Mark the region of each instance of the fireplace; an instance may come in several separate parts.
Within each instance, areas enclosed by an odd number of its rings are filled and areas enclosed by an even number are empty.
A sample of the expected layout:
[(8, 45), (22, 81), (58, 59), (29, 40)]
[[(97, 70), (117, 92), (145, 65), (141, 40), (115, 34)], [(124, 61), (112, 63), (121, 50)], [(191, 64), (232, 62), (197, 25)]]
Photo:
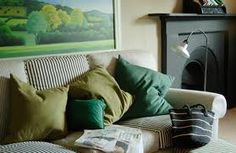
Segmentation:
[[(236, 64), (236, 56), (235, 52), (236, 48), (235, 42), (236, 34), (236, 29), (234, 25), (236, 24), (236, 16), (226, 15), (200, 15), (190, 14), (186, 15), (182, 14), (148, 14), (153, 17), (158, 17), (157, 20), (161, 19), (162, 55), (162, 72), (174, 76), (175, 80), (172, 87), (179, 88), (197, 90), (203, 90), (204, 88), (205, 53), (208, 52), (207, 79), (206, 90), (222, 94), (226, 97), (227, 101), (229, 107), (236, 105), (236, 97), (234, 93), (234, 89), (236, 84), (235, 78)], [(171, 49), (172, 46), (177, 43), (186, 39), (189, 34), (198, 29), (200, 29), (205, 32), (208, 38), (208, 48), (206, 49), (204, 36), (200, 33), (194, 33), (189, 44), (188, 50), (191, 54), (189, 59), (176, 55)]]
[[(226, 38), (228, 34), (226, 31), (205, 31), (207, 35), (208, 39), (208, 48), (206, 49), (204, 36), (200, 33), (194, 34), (191, 38), (188, 49), (190, 53), (190, 58), (186, 59), (178, 56), (174, 53), (168, 49), (169, 51), (166, 58), (167, 63), (166, 68), (166, 72), (171, 75), (175, 76), (176, 79), (173, 86), (174, 87), (197, 90), (204, 90), (204, 78), (205, 64), (205, 60), (206, 50), (208, 53), (207, 76), (206, 90), (208, 91), (220, 93), (225, 95), (226, 91), (225, 76), (226, 78), (225, 70), (227, 69), (225, 64), (227, 59), (226, 54), (227, 42)], [(191, 28), (184, 31), (186, 32), (177, 33), (176, 37), (176, 41), (183, 40), (189, 35)]]
[[(204, 46), (200, 46), (193, 50), (194, 51), (190, 54), (190, 58), (186, 60), (186, 64), (185, 62), (182, 72), (181, 78), (181, 88), (186, 89), (200, 90), (204, 90), (204, 74), (206, 66), (205, 65), (205, 57), (206, 47)], [(225, 74), (219, 72), (224, 72), (225, 67), (220, 67), (220, 65), (224, 65), (224, 59), (220, 60), (218, 60), (216, 55), (215, 55), (214, 51), (208, 48), (207, 50), (208, 54), (207, 73), (206, 86), (206, 90), (209, 91), (220, 93), (224, 93), (225, 89), (225, 84), (224, 82)], [(222, 56), (219, 57), (224, 57), (222, 52)], [(219, 84), (215, 83), (218, 82)]]

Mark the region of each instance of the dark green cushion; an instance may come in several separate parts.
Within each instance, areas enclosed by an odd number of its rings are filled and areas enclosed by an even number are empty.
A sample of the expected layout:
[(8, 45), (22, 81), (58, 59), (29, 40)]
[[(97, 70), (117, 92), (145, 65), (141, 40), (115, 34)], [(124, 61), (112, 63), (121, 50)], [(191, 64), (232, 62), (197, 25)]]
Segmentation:
[(65, 116), (66, 108), (68, 93), (68, 87), (53, 88), (46, 90), (37, 90), (30, 85), (20, 80), (11, 74), (10, 77), (10, 109), (9, 120), (10, 122), (7, 130), (7, 134), (4, 141), (6, 143), (10, 143), (31, 140), (41, 140), (56, 139), (65, 136), (66, 132), (66, 120)]
[(104, 114), (105, 104), (102, 100), (96, 99), (92, 99), (88, 100), (73, 100), (68, 102), (67, 107), (67, 117), (68, 129), (73, 131), (81, 129), (100, 129), (104, 128), (104, 119), (103, 121)]
[(133, 97), (129, 93), (122, 90), (120, 88), (118, 84), (112, 76), (108, 73), (106, 69), (101, 67), (98, 67), (94, 69), (87, 72), (80, 76), (78, 80), (71, 84), (69, 90), (69, 98), (73, 100), (74, 99), (92, 99), (94, 98), (99, 99), (103, 99), (106, 104), (105, 112), (104, 117), (104, 123), (105, 125), (109, 125), (119, 120), (123, 115), (129, 108), (131, 105), (133, 101)]
[(167, 114), (169, 109), (173, 107), (164, 99), (164, 97), (172, 83), (174, 79), (173, 77), (154, 71), (146, 68), (131, 64), (119, 56), (116, 67), (115, 72), (115, 78), (122, 89), (134, 95), (135, 97), (134, 103), (126, 113), (123, 118), (131, 118), (149, 116)]

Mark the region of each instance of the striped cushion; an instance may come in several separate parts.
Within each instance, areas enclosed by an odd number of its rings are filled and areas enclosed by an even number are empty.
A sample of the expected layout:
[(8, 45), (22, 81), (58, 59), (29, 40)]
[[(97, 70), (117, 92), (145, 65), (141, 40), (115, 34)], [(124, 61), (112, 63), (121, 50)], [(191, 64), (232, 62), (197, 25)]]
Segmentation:
[(170, 116), (168, 115), (162, 115), (160, 116), (146, 117), (134, 119), (123, 121), (119, 122), (119, 124), (129, 126), (146, 130), (155, 132), (156, 133), (157, 133), (159, 140), (159, 145), (158, 143), (160, 149), (163, 149), (172, 146), (172, 130)]
[(221, 139), (215, 139), (213, 140), (212, 140), (207, 144), (204, 146), (192, 149), (184, 148), (177, 148), (175, 147), (162, 150), (159, 150), (158, 153), (190, 153), (235, 153), (236, 151), (236, 145), (234, 145)]
[(216, 139), (218, 140), (213, 140), (211, 141), (206, 145), (202, 147), (191, 150), (190, 153), (235, 153), (236, 151), (236, 145), (234, 145), (221, 139)]
[(29, 141), (31, 142), (26, 142), (16, 143), (0, 146), (0, 152), (9, 153), (33, 153), (31, 152), (40, 153), (76, 153), (72, 151), (65, 148), (61, 146), (45, 142), (33, 141)]
[(89, 70), (89, 66), (85, 55), (73, 55), (69, 56), (60, 56), (41, 58), (26, 60), (25, 63), (25, 68), (29, 83), (37, 89), (39, 90), (43, 90), (45, 89), (58, 87), (66, 85), (74, 81), (80, 75)]

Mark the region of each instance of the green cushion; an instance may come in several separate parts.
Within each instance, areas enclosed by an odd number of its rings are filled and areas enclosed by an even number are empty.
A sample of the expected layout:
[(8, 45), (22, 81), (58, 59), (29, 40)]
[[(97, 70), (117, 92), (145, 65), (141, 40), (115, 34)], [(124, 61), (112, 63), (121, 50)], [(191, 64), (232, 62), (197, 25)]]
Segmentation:
[(62, 137), (66, 134), (65, 114), (68, 92), (68, 87), (64, 87), (39, 91), (34, 88), (26, 83), (23, 82), (11, 74), (10, 77), (10, 122), (9, 126), (7, 130), (7, 135), (3, 142), (7, 143), (18, 142), (22, 141), (31, 140), (37, 140), (54, 139)]
[(132, 95), (128, 93), (121, 90), (119, 86), (113, 77), (108, 73), (106, 69), (99, 67), (85, 73), (75, 82), (70, 85), (69, 94), (69, 98), (72, 99), (92, 99), (94, 98), (101, 99), (101, 98), (105, 100), (106, 105), (104, 117), (104, 124), (107, 125), (111, 124), (119, 120), (128, 109), (132, 103), (133, 101)]
[(116, 67), (115, 72), (115, 77), (118, 83), (122, 89), (134, 95), (135, 99), (133, 104), (124, 116), (123, 119), (127, 118), (131, 118), (149, 116), (167, 114), (169, 109), (173, 107), (164, 99), (164, 97), (172, 83), (174, 78), (170, 76), (151, 70), (146, 68), (131, 64), (119, 56)]
[(96, 99), (92, 99), (88, 100), (73, 100), (68, 102), (67, 107), (67, 117), (68, 129), (74, 131), (81, 129), (100, 129), (104, 128), (104, 119), (103, 121), (104, 114), (105, 104), (102, 100)]

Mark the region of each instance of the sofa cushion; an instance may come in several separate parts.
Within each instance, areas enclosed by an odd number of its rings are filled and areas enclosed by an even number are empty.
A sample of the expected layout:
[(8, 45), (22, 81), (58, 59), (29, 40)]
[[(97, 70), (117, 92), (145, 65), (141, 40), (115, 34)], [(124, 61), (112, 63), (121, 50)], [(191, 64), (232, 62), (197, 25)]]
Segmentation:
[(172, 108), (170, 104), (163, 98), (167, 92), (173, 81), (173, 77), (142, 67), (135, 65), (131, 64), (119, 56), (116, 67), (115, 73), (115, 77), (118, 83), (122, 89), (135, 95), (134, 103), (126, 113), (125, 112), (124, 118), (130, 118), (150, 116), (157, 115), (167, 114), (170, 108)]
[(34, 141), (30, 141), (26, 142), (22, 142), (16, 143), (0, 146), (0, 148), (1, 152), (8, 153), (20, 153), (18, 152), (25, 153), (33, 153), (31, 152), (40, 153), (74, 153), (76, 152), (67, 149), (61, 146), (54, 144), (46, 142)]
[[(136, 140), (133, 142), (129, 143), (128, 152), (131, 153), (138, 153), (142, 152), (143, 148), (143, 143), (141, 134), (142, 131), (138, 129), (131, 128), (126, 126), (115, 125), (111, 125), (106, 127), (106, 128), (113, 129), (117, 129), (121, 130), (125, 133), (127, 133), (126, 137), (125, 139), (128, 139), (130, 138), (127, 138), (131, 135), (130, 140)], [(71, 133), (64, 138), (56, 140), (51, 141), (51, 142), (65, 147), (75, 151), (77, 152), (86, 153), (102, 153), (104, 152), (94, 149), (92, 149), (81, 147), (75, 143), (76, 140), (80, 138), (83, 134), (83, 131), (79, 131)], [(124, 140), (124, 139), (124, 137), (120, 137), (119, 136), (118, 141), (120, 141)], [(116, 150), (118, 151), (113, 151), (122, 153), (125, 151)], [(118, 146), (122, 144), (123, 143), (117, 143)], [(137, 137), (133, 138), (132, 136), (134, 135)], [(126, 147), (128, 147), (124, 145), (124, 149)]]
[(6, 129), (8, 122), (9, 106), (9, 87), (10, 89), (9, 81), (10, 73), (12, 73), (16, 75), (19, 78), (24, 81), (27, 81), (26, 76), (24, 72), (24, 63), (22, 60), (18, 60), (14, 59), (15, 60), (10, 60), (6, 59), (8, 60), (0, 60), (0, 142), (1, 142), (6, 133)]
[(68, 130), (72, 130), (73, 131), (81, 129), (99, 129), (104, 128), (104, 110), (106, 106), (103, 100), (95, 99), (91, 99), (87, 100), (72, 100), (67, 103), (67, 107), (66, 111), (67, 116)]
[(99, 67), (96, 68), (82, 75), (81, 76), (78, 80), (70, 85), (69, 94), (69, 98), (72, 99), (87, 99), (98, 98), (98, 99), (102, 98), (105, 100), (106, 106), (105, 110), (104, 121), (105, 125), (108, 125), (113, 123), (119, 120), (128, 109), (132, 103), (134, 101), (133, 100), (132, 96), (128, 93), (121, 90), (119, 86), (115, 80), (106, 70), (106, 69)]
[[(117, 124), (122, 125), (128, 126), (141, 129), (147, 133), (143, 135), (144, 146), (145, 152), (153, 152), (158, 150), (159, 149), (163, 149), (172, 146), (172, 126), (171, 122), (170, 117), (169, 115), (163, 115), (159, 116), (145, 117), (133, 119), (118, 122)], [(153, 135), (148, 134), (151, 132), (152, 132)]]
[(89, 70), (89, 66), (85, 55), (72, 55), (70, 56), (55, 56), (40, 58), (25, 60), (25, 68), (29, 83), (35, 87), (35, 88), (40, 90), (62, 86), (67, 85), (77, 79), (79, 75), (80, 75)]
[[(147, 117), (118, 122), (117, 125), (126, 126), (140, 129), (142, 133), (143, 144), (144, 152), (147, 153), (156, 152), (160, 149), (164, 149), (169, 147), (172, 145), (171, 142), (171, 129), (172, 131), (171, 125), (171, 121), (169, 115), (163, 115), (161, 116)], [(74, 132), (69, 134), (64, 138), (56, 140), (53, 140), (52, 143), (58, 144), (76, 151), (76, 152), (91, 153), (91, 152), (96, 153), (101, 153), (100, 151), (91, 149), (87, 149), (79, 147), (74, 144), (75, 140), (82, 136), (83, 132), (84, 131), (77, 131), (79, 132)]]
[(10, 121), (6, 136), (4, 140), (5, 143), (10, 143), (24, 141), (29, 140), (33, 140), (54, 139), (63, 136), (65, 133), (65, 114), (67, 99), (68, 87), (55, 88), (42, 91), (38, 91), (34, 88), (26, 83), (21, 81), (17, 78), (11, 74), (10, 81), (11, 88), (10, 95), (10, 110), (11, 114), (9, 119)]
[(132, 50), (128, 50), (126, 51), (107, 52), (102, 53), (98, 53), (88, 54), (87, 57), (89, 64), (90, 68), (92, 69), (98, 66), (101, 66), (106, 68), (110, 74), (114, 76), (116, 64), (116, 60), (118, 56), (119, 55), (120, 55), (125, 59), (129, 61), (130, 63), (148, 68), (153, 70), (157, 70), (157, 63), (152, 53), (143, 51)]

